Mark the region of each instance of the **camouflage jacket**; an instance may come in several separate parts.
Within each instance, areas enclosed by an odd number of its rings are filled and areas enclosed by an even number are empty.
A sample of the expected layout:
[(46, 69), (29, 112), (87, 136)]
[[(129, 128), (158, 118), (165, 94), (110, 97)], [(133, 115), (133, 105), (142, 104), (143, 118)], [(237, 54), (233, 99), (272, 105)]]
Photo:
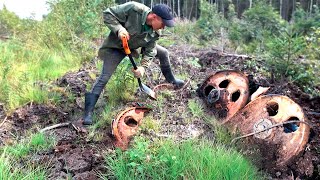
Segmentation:
[(103, 14), (104, 22), (111, 31), (107, 38), (105, 40), (101, 48), (112, 48), (123, 49), (121, 41), (118, 37), (118, 31), (123, 28), (127, 30), (130, 35), (130, 40), (128, 41), (130, 49), (143, 48), (142, 55), (142, 63), (147, 64), (157, 54), (155, 46), (156, 46), (156, 41), (159, 39), (160, 33), (159, 31), (154, 31), (151, 27), (146, 28), (146, 20), (147, 16), (151, 11), (151, 9), (143, 4), (135, 2), (130, 2), (120, 5), (111, 7), (104, 11)]

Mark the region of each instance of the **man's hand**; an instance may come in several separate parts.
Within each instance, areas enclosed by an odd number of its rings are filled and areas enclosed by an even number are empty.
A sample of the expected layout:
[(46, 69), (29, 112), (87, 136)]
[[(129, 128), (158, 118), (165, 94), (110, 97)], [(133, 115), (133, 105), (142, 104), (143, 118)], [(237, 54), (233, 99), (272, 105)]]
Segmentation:
[(124, 35), (127, 39), (128, 41), (130, 39), (130, 35), (129, 34), (125, 28), (123, 28), (119, 30), (118, 33), (118, 38), (121, 40)]
[(135, 77), (138, 78), (144, 77), (143, 76), (145, 72), (145, 71), (144, 67), (140, 66), (138, 66), (136, 70), (132, 69), (132, 73), (133, 72)]

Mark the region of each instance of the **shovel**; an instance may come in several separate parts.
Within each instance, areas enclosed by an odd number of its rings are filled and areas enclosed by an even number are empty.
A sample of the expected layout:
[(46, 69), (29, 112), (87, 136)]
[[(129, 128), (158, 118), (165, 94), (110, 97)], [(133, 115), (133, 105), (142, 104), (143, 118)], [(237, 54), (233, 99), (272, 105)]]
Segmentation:
[[(123, 36), (122, 39), (123, 48), (124, 48), (126, 55), (128, 55), (129, 58), (134, 68), (135, 71), (137, 68), (136, 64), (135, 63), (131, 54), (130, 47), (129, 49), (128, 42), (126, 36)], [(146, 92), (144, 93), (148, 94), (151, 99), (156, 100), (156, 96), (154, 91), (149, 88), (149, 87), (142, 83), (140, 78), (136, 78), (138, 79), (139, 86), (141, 91)]]

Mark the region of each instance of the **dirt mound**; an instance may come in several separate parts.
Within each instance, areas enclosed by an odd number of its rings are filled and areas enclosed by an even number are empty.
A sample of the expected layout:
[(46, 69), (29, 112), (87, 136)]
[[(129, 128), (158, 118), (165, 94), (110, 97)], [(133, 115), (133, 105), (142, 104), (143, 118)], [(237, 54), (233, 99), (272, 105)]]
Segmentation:
[(57, 85), (61, 87), (66, 87), (70, 92), (78, 97), (82, 96), (86, 91), (86, 84), (89, 83), (93, 83), (94, 80), (89, 76), (90, 71), (83, 69), (81, 69), (77, 72), (69, 72), (59, 79), (57, 81)]
[(30, 103), (20, 108), (19, 108), (12, 113), (12, 115), (6, 117), (4, 121), (0, 130), (0, 145), (7, 144), (11, 143), (15, 137), (22, 138), (25, 134), (26, 131), (30, 130), (37, 131), (38, 127), (44, 126), (48, 124), (63, 122), (70, 118), (69, 114), (58, 108), (53, 106), (37, 104)]
[(106, 172), (104, 159), (103, 155), (103, 151), (110, 149), (112, 144), (111, 140), (108, 136), (104, 137), (102, 142), (86, 141), (85, 137), (78, 134), (77, 132), (70, 128), (62, 128), (54, 130), (48, 133), (48, 135), (52, 135), (56, 137), (58, 143), (54, 148), (53, 152), (45, 156), (50, 156), (51, 162), (49, 166), (48, 179), (67, 179), (65, 178), (71, 176), (75, 179), (98, 179), (97, 172)]

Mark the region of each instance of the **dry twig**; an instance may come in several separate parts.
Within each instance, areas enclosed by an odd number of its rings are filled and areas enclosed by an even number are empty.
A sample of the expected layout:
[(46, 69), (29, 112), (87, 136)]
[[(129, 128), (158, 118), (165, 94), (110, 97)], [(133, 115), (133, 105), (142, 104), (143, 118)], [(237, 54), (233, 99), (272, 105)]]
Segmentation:
[(61, 127), (69, 126), (71, 123), (69, 122), (65, 122), (67, 123), (61, 123), (57, 124), (44, 128), (39, 131), (41, 133), (42, 133), (49, 130)]
[(6, 122), (7, 118), (7, 116), (6, 116), (3, 121), (0, 125), (0, 127)]

